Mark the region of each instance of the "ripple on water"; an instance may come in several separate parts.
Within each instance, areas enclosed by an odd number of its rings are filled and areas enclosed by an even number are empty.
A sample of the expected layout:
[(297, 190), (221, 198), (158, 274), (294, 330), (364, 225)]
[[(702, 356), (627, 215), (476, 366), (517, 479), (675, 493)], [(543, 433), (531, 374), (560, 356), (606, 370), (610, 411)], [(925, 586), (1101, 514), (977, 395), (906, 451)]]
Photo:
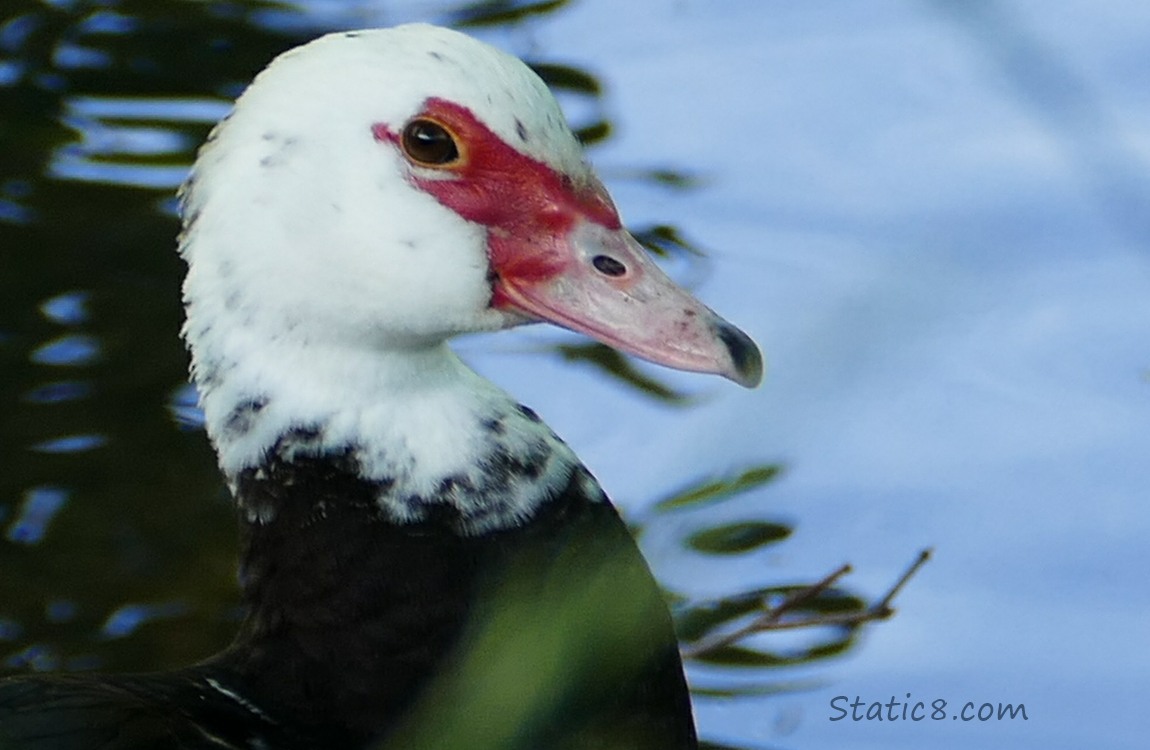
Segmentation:
[(72, 621), (76, 616), (79, 610), (79, 605), (74, 601), (66, 599), (56, 599), (48, 602), (45, 606), (45, 617), (47, 621), (54, 623), (64, 623)]
[(198, 393), (190, 383), (184, 383), (173, 390), (168, 400), (168, 411), (178, 427), (184, 430), (202, 430), (204, 426), (204, 414), (198, 403)]
[(101, 636), (107, 639), (116, 639), (129, 636), (145, 623), (162, 619), (168, 619), (182, 616), (188, 612), (189, 608), (187, 604), (179, 601), (171, 601), (153, 604), (142, 604), (134, 603), (121, 606), (110, 614), (101, 629)]
[(39, 308), (42, 315), (49, 320), (64, 325), (77, 325), (87, 321), (90, 317), (87, 305), (91, 295), (89, 291), (72, 291), (60, 294), (50, 298), (41, 303)]
[(79, 96), (66, 99), (62, 122), (79, 135), (79, 140), (63, 144), (54, 151), (48, 171), (54, 177), (71, 180), (169, 189), (182, 183), (190, 166), (188, 158), (201, 138), (203, 126), (218, 121), (230, 108), (231, 102), (206, 98), (132, 98), (108, 96)]
[(54, 671), (60, 668), (60, 658), (54, 648), (44, 644), (32, 644), (5, 657), (2, 663), (4, 667), (15, 670), (24, 669), (40, 672)]
[(98, 360), (101, 355), (101, 345), (99, 339), (90, 335), (78, 334), (69, 334), (52, 340), (34, 349), (30, 356), (31, 361), (37, 364), (57, 366), (81, 366), (90, 364)]
[(0, 617), (0, 642), (17, 640), (23, 635), (24, 629), (20, 623), (12, 619), (4, 617)]
[(38, 544), (45, 536), (51, 522), (68, 501), (69, 492), (63, 488), (43, 486), (27, 490), (18, 512), (6, 531), (5, 536), (11, 542), (28, 545)]
[(22, 398), (25, 402), (44, 405), (80, 400), (89, 397), (93, 390), (93, 385), (85, 381), (55, 381), (35, 386), (24, 393)]
[(79, 434), (64, 436), (47, 440), (31, 445), (29, 449), (36, 452), (51, 454), (69, 454), (85, 452), (101, 447), (108, 442), (108, 437), (98, 434)]

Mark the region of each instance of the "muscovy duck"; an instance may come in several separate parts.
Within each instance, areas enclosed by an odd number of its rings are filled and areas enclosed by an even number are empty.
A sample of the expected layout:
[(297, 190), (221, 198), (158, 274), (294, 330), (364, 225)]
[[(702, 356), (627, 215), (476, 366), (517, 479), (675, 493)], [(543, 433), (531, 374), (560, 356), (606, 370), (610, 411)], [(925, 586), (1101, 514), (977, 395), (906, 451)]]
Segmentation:
[(718, 374), (750, 387), (761, 379), (761, 355), (748, 337), (668, 280), (626, 229), (544, 83), (521, 61), (457, 32), (425, 25), (332, 34), (283, 54), (259, 75), (208, 139), (182, 192), (187, 344), (209, 434), (240, 513), (243, 538), (241, 582), (247, 614), (232, 645), (198, 665), (162, 674), (21, 676), (0, 682), (0, 747), (42, 750), (372, 748), (502, 750), (621, 748), (672, 750), (698, 747), (690, 702), (668, 607), (627, 529), (591, 474), (537, 415), (464, 365), (445, 343), (455, 335), (546, 320), (659, 364)]

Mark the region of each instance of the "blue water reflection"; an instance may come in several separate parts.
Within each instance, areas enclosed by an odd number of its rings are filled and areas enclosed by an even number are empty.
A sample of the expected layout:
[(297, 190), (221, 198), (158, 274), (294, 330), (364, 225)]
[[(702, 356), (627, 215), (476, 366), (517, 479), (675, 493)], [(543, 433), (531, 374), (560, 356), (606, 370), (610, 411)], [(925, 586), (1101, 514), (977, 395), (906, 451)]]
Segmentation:
[(23, 501), (15, 517), (5, 531), (5, 538), (12, 542), (25, 545), (34, 545), (43, 540), (52, 521), (65, 506), (69, 497), (68, 491), (54, 487), (37, 487), (27, 491)]
[(59, 655), (52, 647), (42, 644), (32, 644), (7, 656), (2, 663), (4, 667), (11, 669), (27, 669), (38, 672), (49, 672), (58, 670), (61, 666), (61, 661)]
[(198, 395), (194, 387), (189, 383), (185, 383), (174, 389), (169, 398), (168, 409), (174, 421), (181, 429), (190, 430), (201, 430), (204, 425), (204, 418), (203, 411), (198, 404)]
[(0, 50), (9, 53), (17, 52), (40, 24), (35, 14), (25, 14), (10, 19), (0, 25)]
[(91, 383), (80, 381), (58, 381), (37, 386), (23, 393), (23, 400), (33, 403), (44, 404), (52, 404), (83, 399), (91, 395), (93, 388)]
[(131, 33), (139, 27), (139, 21), (135, 17), (110, 10), (100, 10), (92, 13), (80, 22), (78, 29), (81, 33), (102, 34), (112, 34), (116, 35)]
[(23, 633), (23, 629), (17, 621), (7, 618), (0, 618), (0, 641), (13, 641), (21, 637)]
[(107, 436), (96, 434), (81, 434), (79, 435), (68, 435), (32, 444), (28, 449), (36, 452), (54, 454), (62, 454), (86, 452), (101, 447), (106, 444), (108, 440)]
[(53, 52), (52, 61), (54, 66), (61, 69), (106, 68), (110, 67), (113, 62), (112, 56), (101, 50), (74, 44), (60, 43)]
[(230, 103), (220, 100), (198, 99), (173, 99), (169, 100), (86, 96), (68, 100), (62, 122), (79, 135), (79, 142), (64, 145), (56, 150), (49, 172), (56, 178), (157, 188), (176, 188), (187, 175), (187, 154), (194, 149), (202, 135), (194, 135), (175, 129), (173, 125), (214, 123), (226, 113)]
[(101, 629), (101, 633), (104, 638), (113, 639), (124, 638), (135, 632), (139, 627), (156, 620), (179, 617), (189, 612), (189, 607), (184, 602), (165, 602), (156, 604), (140, 604), (136, 603), (124, 605), (110, 614)]
[(77, 615), (79, 607), (76, 601), (60, 599), (49, 601), (45, 607), (45, 617), (49, 622), (56, 623), (64, 623), (72, 621)]
[(58, 295), (41, 303), (40, 309), (45, 318), (54, 322), (66, 325), (76, 325), (89, 319), (87, 307), (91, 295), (87, 291), (76, 291)]
[(55, 366), (81, 366), (90, 364), (98, 360), (101, 355), (101, 348), (99, 340), (92, 336), (81, 334), (70, 334), (51, 340), (31, 351), (30, 358), (34, 363)]
[[(14, 201), (0, 198), (0, 222), (5, 222), (13, 224), (26, 224), (31, 222), (35, 217), (34, 212)], [(2, 78), (3, 72), (2, 66), (0, 66), (0, 78)]]
[[(21, 205), (21, 201), (29, 196), (32, 190), (31, 183), (26, 180), (13, 179), (3, 182), (0, 186), (0, 223), (5, 222), (16, 224), (26, 224), (32, 221), (36, 214), (30, 209)], [(0, 62), (0, 86), (4, 85), (4, 65)]]

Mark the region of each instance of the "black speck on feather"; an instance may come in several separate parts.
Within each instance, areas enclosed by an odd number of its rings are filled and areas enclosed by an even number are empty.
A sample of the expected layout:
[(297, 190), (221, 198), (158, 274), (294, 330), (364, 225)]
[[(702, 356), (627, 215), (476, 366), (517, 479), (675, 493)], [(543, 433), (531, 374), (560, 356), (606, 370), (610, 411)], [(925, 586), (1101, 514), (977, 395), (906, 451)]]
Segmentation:
[(249, 432), (254, 425), (256, 416), (267, 406), (268, 400), (266, 396), (254, 396), (243, 400), (233, 408), (225, 420), (224, 425), (224, 433), (233, 438), (242, 436)]

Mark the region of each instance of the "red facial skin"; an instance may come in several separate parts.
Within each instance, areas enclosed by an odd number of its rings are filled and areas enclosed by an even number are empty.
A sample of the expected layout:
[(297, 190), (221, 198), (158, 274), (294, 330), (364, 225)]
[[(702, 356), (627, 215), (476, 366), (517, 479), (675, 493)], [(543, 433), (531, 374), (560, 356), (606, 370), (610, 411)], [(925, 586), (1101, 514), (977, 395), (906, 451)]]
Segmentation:
[[(466, 107), (434, 97), (426, 102), (420, 117), (438, 122), (454, 135), (461, 157), (456, 165), (433, 168), (445, 176), (432, 178), (413, 173), (410, 181), (461, 216), (489, 228), (488, 254), (496, 276), (526, 282), (541, 281), (561, 273), (570, 262), (563, 238), (569, 235), (578, 219), (586, 219), (614, 231), (623, 227), (607, 191), (598, 180), (579, 186), (550, 167), (515, 150), (487, 128)], [(380, 123), (372, 127), (376, 139), (400, 145), (401, 134)], [(492, 306), (500, 310), (509, 306), (500, 283), (494, 284)]]
[[(394, 127), (380, 122), (371, 126), (374, 139), (396, 148), (412, 164), (407, 180), (465, 219), (487, 227), (487, 251), (492, 274), (492, 307), (547, 321), (584, 333), (612, 346), (662, 364), (686, 370), (718, 373), (747, 386), (758, 384), (762, 370), (761, 354), (748, 337), (712, 312), (668, 279), (624, 228), (606, 189), (588, 172), (576, 180), (516, 150), (487, 127), (465, 106), (431, 97), (414, 119), (432, 120), (453, 136), (460, 157), (447, 164), (423, 164), (404, 151), (402, 132), (407, 122)], [(605, 273), (594, 260), (604, 255), (617, 263), (613, 273)]]

